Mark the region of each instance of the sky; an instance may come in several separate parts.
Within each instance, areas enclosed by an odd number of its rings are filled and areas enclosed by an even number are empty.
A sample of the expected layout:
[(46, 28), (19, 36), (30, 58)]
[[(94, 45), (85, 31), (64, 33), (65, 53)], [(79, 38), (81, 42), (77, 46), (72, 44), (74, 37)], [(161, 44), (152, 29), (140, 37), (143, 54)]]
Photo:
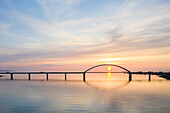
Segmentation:
[(0, 70), (31, 71), (31, 70), (36, 71), (83, 71), (94, 65), (100, 64), (111, 63), (122, 66), (132, 71), (170, 71), (170, 4), (170, 0), (0, 0)]

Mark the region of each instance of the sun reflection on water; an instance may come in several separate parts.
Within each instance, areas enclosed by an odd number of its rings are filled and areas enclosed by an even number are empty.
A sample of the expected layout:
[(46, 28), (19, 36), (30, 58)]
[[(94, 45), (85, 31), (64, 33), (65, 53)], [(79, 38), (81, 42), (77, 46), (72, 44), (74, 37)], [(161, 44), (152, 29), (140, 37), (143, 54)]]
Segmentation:
[(109, 71), (107, 74), (109, 81), (111, 78), (111, 73)]

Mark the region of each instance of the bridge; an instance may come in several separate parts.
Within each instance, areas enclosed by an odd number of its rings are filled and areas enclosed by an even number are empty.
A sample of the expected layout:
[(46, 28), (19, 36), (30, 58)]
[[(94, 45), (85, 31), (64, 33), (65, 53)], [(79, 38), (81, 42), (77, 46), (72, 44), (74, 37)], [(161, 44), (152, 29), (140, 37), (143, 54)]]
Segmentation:
[(109, 73), (107, 72), (88, 72), (91, 70), (97, 67), (106, 66), (110, 66), (117, 67), (124, 70), (125, 71), (119, 72), (108, 72), (111, 73), (122, 73), (129, 74), (129, 81), (132, 81), (132, 74), (146, 74), (144, 75), (148, 74), (149, 75), (149, 79), (147, 80), (151, 81), (151, 75), (159, 75), (163, 73), (159, 72), (132, 72), (129, 70), (121, 66), (113, 64), (102, 64), (98, 65), (91, 67), (88, 69), (82, 72), (0, 72), (0, 74), (4, 75), (8, 74), (10, 75), (10, 79), (12, 80), (14, 79), (14, 75), (17, 74), (27, 74), (28, 76), (28, 80), (31, 80), (31, 75), (40, 74), (45, 74), (46, 76), (46, 80), (49, 80), (49, 75), (52, 74), (64, 74), (65, 76), (65, 82), (67, 79), (67, 75), (70, 74), (82, 74), (83, 76), (83, 80), (85, 83), (86, 79), (86, 73)]

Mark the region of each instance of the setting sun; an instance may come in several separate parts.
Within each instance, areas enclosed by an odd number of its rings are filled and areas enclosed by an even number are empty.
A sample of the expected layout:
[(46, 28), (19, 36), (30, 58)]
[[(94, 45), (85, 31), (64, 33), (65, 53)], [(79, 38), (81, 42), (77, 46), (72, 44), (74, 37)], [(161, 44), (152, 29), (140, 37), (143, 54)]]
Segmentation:
[(108, 71), (112, 70), (112, 68), (113, 67), (109, 66), (107, 68)]

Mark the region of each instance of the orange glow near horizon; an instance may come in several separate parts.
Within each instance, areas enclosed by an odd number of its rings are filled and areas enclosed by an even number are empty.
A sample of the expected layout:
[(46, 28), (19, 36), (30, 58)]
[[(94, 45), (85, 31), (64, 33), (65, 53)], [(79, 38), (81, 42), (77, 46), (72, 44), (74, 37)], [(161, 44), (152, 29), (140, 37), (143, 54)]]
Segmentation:
[(112, 66), (108, 66), (107, 69), (109, 71), (113, 70), (112, 69)]

